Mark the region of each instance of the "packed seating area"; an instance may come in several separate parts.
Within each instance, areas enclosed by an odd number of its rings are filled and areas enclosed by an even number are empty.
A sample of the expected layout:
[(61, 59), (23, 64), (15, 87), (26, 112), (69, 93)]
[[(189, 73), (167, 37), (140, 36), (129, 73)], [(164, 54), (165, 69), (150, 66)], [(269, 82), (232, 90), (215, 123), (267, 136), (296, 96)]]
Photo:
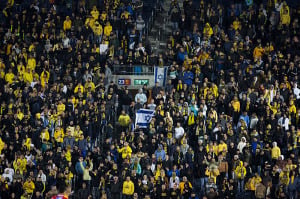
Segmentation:
[[(251, 199), (296, 199), (300, 197), (300, 91), (298, 87), (300, 67), (300, 5), (299, 1), (267, 0), (131, 0), (1, 0), (0, 6), (0, 199), (194, 199), (232, 199), (236, 198)], [(123, 72), (136, 64), (150, 67), (168, 67), (167, 85), (161, 86), (159, 80), (154, 86), (142, 85), (137, 93), (113, 81), (114, 65), (123, 66)], [(164, 21), (173, 30), (166, 41), (166, 49), (161, 53), (155, 52), (148, 36), (154, 20), (153, 11), (168, 12), (168, 20)], [(155, 114), (145, 128), (135, 124), (137, 112), (142, 109), (154, 110)]]

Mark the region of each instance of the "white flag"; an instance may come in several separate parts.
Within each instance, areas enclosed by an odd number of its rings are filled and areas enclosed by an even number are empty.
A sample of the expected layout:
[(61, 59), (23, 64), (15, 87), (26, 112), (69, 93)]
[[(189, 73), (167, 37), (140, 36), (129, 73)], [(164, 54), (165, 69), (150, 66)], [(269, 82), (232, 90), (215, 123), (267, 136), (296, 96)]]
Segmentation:
[(165, 67), (161, 67), (155, 66), (154, 73), (154, 80), (155, 84), (157, 82), (159, 82), (160, 86), (164, 86), (166, 85), (167, 73), (167, 69), (169, 68)]
[(140, 129), (141, 128), (147, 128), (151, 120), (155, 113), (155, 111), (154, 110), (144, 109), (139, 109), (136, 114), (136, 118), (135, 125), (138, 125)]

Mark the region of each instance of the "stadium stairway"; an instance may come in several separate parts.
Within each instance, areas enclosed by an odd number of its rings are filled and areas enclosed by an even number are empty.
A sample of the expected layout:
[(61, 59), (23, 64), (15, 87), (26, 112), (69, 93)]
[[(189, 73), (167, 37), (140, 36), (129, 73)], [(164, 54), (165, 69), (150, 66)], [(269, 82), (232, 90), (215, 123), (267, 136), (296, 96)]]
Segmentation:
[[(153, 24), (148, 33), (148, 38), (150, 42), (152, 47), (152, 51), (156, 52), (154, 53), (159, 53), (163, 52), (166, 48), (166, 43), (168, 36), (172, 34), (171, 24), (169, 20), (168, 11), (170, 7), (171, 1), (169, 0), (158, 0), (163, 2), (159, 6), (159, 2), (156, 7), (153, 18)], [(145, 0), (148, 1), (154, 1), (152, 0)]]

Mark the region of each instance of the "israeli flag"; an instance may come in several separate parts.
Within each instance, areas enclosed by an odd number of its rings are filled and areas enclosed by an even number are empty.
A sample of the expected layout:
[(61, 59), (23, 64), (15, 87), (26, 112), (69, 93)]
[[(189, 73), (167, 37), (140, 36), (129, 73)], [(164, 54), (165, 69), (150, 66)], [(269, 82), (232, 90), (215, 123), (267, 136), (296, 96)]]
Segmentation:
[(154, 73), (154, 80), (155, 84), (157, 82), (159, 82), (160, 86), (165, 86), (166, 84), (167, 75), (167, 71), (168, 67), (161, 67), (155, 66)]
[(139, 109), (136, 113), (136, 117), (135, 126), (138, 125), (140, 129), (141, 128), (147, 128), (151, 120), (155, 113), (155, 110), (145, 109)]

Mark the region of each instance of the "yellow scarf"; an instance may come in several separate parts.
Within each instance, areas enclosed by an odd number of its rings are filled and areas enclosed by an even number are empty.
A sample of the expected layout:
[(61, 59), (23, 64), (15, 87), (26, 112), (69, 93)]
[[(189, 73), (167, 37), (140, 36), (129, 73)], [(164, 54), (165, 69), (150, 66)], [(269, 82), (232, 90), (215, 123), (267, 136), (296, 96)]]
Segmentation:
[(177, 91), (182, 90), (182, 86), (183, 88), (182, 83), (181, 83), (177, 85)]
[(193, 113), (189, 116), (188, 121), (188, 125), (190, 126), (194, 124), (195, 124), (194, 114)]

